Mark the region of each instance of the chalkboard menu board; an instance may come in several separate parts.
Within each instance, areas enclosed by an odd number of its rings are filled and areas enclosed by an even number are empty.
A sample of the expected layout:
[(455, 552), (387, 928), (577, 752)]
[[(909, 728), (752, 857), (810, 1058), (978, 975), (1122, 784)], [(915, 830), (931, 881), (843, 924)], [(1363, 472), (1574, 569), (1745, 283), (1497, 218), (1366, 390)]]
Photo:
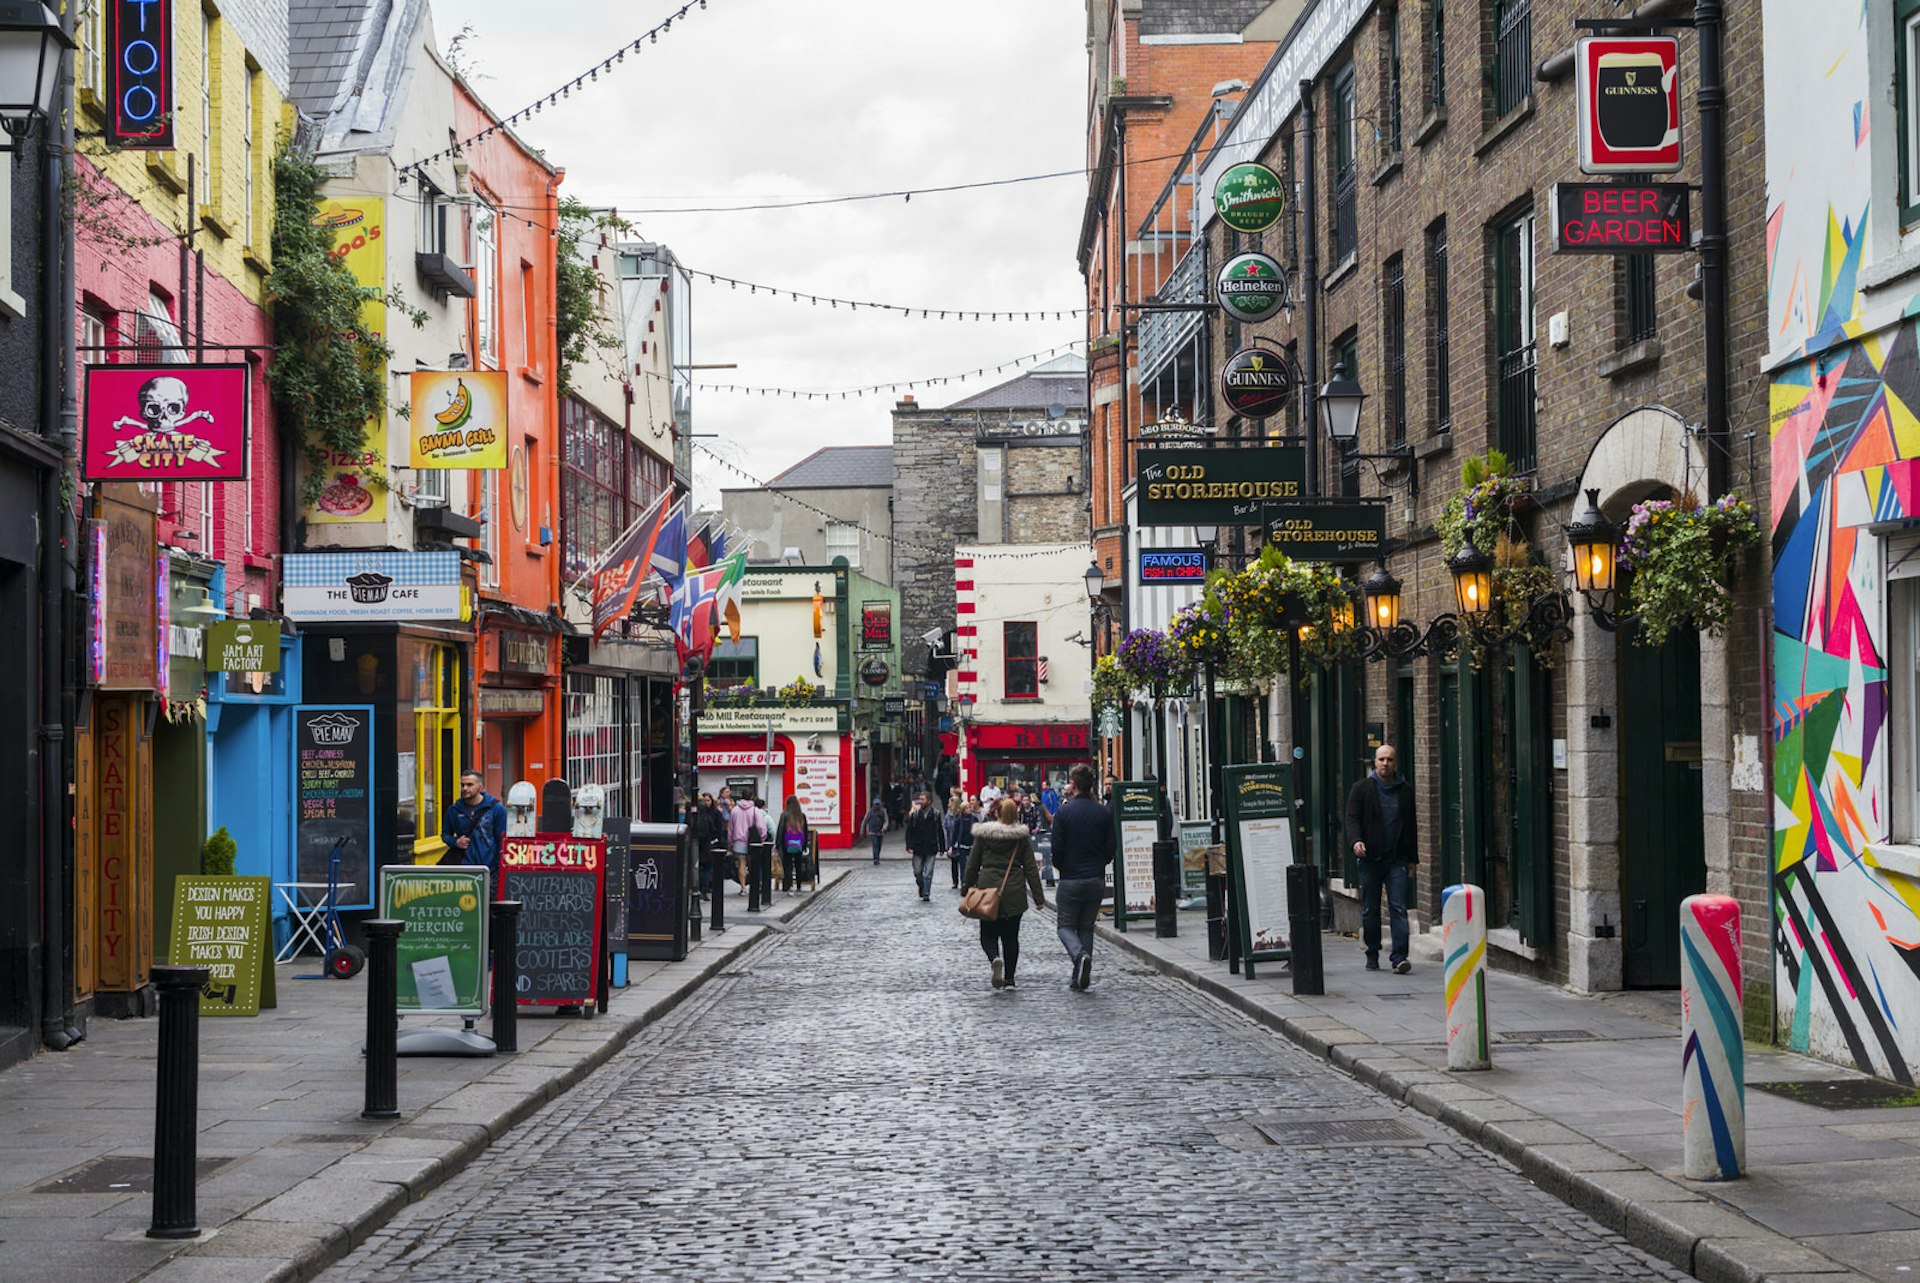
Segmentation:
[(396, 985), (399, 1011), (475, 1015), (487, 1012), (488, 871), (482, 866), (430, 866), (400, 865), (380, 869), (380, 916), (407, 924), (398, 941)]
[(624, 945), (629, 960), (681, 960), (688, 952), (687, 921), (691, 907), (682, 851), (686, 830), (684, 825), (657, 823), (634, 824), (627, 882), (627, 926)]
[(342, 846), (338, 908), (371, 908), (374, 890), (371, 867), (373, 715), (372, 707), (301, 705), (295, 708), (294, 815), (297, 881), (326, 884), (331, 852), (336, 845)]
[(502, 899), (519, 901), (523, 905), (518, 921), (518, 1002), (524, 1005), (587, 1004), (597, 995), (599, 949), (603, 927), (605, 840), (547, 834), (528, 838), (504, 837), (499, 862)]
[(1115, 787), (1112, 807), (1116, 829), (1114, 881), (1117, 895), (1115, 925), (1124, 932), (1128, 919), (1154, 916), (1155, 886), (1153, 872), (1153, 846), (1159, 835), (1161, 804), (1160, 786), (1155, 780), (1119, 782)]
[(1289, 960), (1286, 868), (1294, 862), (1293, 808), (1287, 782), (1288, 766), (1271, 763), (1226, 767), (1223, 771), (1223, 793), (1231, 889), (1248, 979), (1254, 978), (1254, 964), (1260, 960)]
[(266, 965), (270, 886), (268, 877), (176, 877), (171, 941), (173, 965), (206, 966), (212, 974), (201, 992), (201, 1015), (253, 1016), (259, 1014), (263, 973)]
[(631, 837), (631, 822), (627, 817), (609, 814), (604, 817), (606, 852), (605, 888), (606, 892), (605, 935), (609, 950), (616, 952), (624, 952), (628, 926), (627, 888)]

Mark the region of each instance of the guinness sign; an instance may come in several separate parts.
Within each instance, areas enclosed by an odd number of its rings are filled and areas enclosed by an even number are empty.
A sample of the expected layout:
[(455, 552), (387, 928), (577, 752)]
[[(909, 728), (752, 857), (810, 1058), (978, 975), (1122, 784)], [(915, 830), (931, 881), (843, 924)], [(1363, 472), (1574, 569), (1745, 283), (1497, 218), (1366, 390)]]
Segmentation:
[(1216, 284), (1216, 298), (1219, 305), (1235, 320), (1250, 322), (1262, 320), (1288, 304), (1288, 285), (1282, 266), (1273, 258), (1263, 253), (1251, 252), (1233, 257), (1220, 271)]
[(1576, 50), (1576, 86), (1580, 167), (1584, 173), (1671, 172), (1681, 167), (1680, 95), (1677, 40), (1671, 36), (1597, 37), (1579, 39)]
[(1243, 349), (1233, 354), (1223, 368), (1221, 379), (1223, 400), (1230, 410), (1248, 419), (1264, 419), (1284, 409), (1295, 388), (1291, 362), (1275, 350), (1255, 347)]

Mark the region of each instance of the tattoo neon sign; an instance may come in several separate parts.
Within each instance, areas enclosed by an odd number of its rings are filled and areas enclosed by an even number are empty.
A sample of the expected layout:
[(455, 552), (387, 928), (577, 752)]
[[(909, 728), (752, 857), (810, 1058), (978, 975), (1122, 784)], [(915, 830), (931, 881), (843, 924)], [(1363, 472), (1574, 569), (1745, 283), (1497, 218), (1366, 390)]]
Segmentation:
[(108, 140), (111, 146), (133, 149), (165, 150), (175, 147), (175, 87), (173, 69), (173, 32), (174, 0), (111, 0), (107, 36)]

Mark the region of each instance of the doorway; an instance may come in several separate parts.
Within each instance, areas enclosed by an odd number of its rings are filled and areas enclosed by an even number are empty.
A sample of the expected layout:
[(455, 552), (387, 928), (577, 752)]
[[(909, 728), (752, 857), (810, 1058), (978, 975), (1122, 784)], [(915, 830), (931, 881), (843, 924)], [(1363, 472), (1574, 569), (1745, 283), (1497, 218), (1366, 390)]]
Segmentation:
[(1682, 899), (1705, 890), (1700, 703), (1699, 635), (1683, 628), (1658, 647), (1645, 646), (1623, 632), (1619, 648), (1620, 733), (1619, 744), (1621, 783), (1620, 816), (1624, 917), (1623, 981), (1630, 988), (1676, 988), (1680, 983), (1679, 909)]

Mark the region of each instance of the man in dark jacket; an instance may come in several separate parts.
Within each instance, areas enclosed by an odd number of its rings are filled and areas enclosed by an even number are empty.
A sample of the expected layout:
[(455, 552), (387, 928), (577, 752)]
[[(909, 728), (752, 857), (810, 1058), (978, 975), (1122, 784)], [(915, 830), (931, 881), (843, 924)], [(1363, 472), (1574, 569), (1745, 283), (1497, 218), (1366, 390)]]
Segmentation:
[(1055, 895), (1058, 934), (1070, 957), (1072, 990), (1083, 992), (1090, 986), (1095, 923), (1106, 885), (1107, 867), (1113, 862), (1115, 837), (1112, 810), (1095, 796), (1095, 776), (1091, 767), (1082, 763), (1070, 771), (1067, 798), (1052, 819), (1052, 861), (1058, 880)]
[(1389, 907), (1391, 940), (1390, 963), (1397, 974), (1409, 973), (1407, 903), (1412, 867), (1417, 860), (1417, 839), (1414, 797), (1410, 783), (1397, 773), (1397, 750), (1384, 743), (1374, 753), (1375, 770), (1354, 785), (1347, 799), (1345, 837), (1358, 860), (1363, 939), (1367, 970), (1378, 970), (1380, 946), (1379, 897), (1384, 887)]
[(505, 806), (495, 797), (485, 791), (478, 771), (469, 769), (462, 773), (460, 781), (461, 795), (447, 807), (443, 823), (442, 841), (449, 847), (443, 863), (484, 866), (491, 872), (496, 872), (501, 839), (505, 834), (508, 819)]
[(945, 846), (944, 822), (940, 812), (932, 806), (928, 793), (921, 792), (915, 795), (912, 809), (905, 823), (905, 840), (912, 862), (920, 899), (929, 902), (934, 866)]

